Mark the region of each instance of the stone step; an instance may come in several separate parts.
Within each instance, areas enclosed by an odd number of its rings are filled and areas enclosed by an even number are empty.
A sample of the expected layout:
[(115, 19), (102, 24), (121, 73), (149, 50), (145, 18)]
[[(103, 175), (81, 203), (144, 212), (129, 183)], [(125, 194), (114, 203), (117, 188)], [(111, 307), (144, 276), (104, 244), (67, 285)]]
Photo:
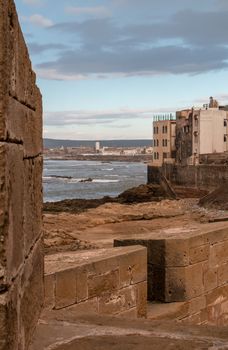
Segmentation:
[(195, 349), (228, 349), (228, 335), (226, 327), (218, 327), (193, 326), (178, 324), (162, 321), (149, 321), (142, 319), (133, 320), (110, 316), (89, 315), (79, 316), (65, 309), (61, 310), (47, 311), (42, 316), (37, 327), (33, 340), (30, 346), (29, 350), (92, 350), (141, 350), (180, 349), (184, 350)]
[(92, 312), (97, 314), (120, 315), (127, 317), (146, 317), (147, 293), (147, 251), (145, 247), (137, 246), (125, 247), (91, 250), (87, 251), (61, 253), (50, 255), (45, 257), (45, 308), (52, 310), (68, 309), (75, 313)]

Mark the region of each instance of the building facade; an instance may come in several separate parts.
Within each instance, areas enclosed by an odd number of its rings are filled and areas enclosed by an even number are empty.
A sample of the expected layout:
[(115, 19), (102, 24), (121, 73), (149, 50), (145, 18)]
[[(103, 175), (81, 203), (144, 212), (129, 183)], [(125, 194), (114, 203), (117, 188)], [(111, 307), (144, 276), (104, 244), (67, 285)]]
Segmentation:
[(228, 132), (227, 123), (227, 112), (217, 107), (211, 107), (213, 108), (207, 107), (200, 109), (189, 109), (176, 112), (176, 162), (183, 165), (198, 164), (201, 155), (208, 154), (225, 153), (228, 149), (228, 141), (227, 136)]
[(176, 130), (176, 122), (171, 114), (167, 116), (157, 116), (153, 122), (153, 165), (157, 166), (161, 166), (165, 162), (175, 162), (175, 154), (176, 148), (175, 144)]

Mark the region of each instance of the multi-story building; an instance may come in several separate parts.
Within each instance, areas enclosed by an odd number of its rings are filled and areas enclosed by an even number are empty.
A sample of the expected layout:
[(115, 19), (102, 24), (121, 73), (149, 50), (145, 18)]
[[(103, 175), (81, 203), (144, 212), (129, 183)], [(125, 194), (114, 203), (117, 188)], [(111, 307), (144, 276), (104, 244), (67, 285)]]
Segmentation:
[(227, 121), (227, 112), (219, 107), (217, 102), (211, 98), (209, 105), (204, 105), (204, 108), (200, 109), (189, 109), (176, 112), (176, 162), (183, 165), (192, 164), (198, 164), (201, 155), (209, 154), (222, 153), (228, 151), (228, 140), (227, 136), (228, 132)]
[(176, 148), (175, 147), (176, 125), (175, 117), (171, 114), (167, 115), (160, 115), (154, 117), (153, 126), (153, 165), (157, 166), (161, 166), (165, 162), (175, 162), (175, 152)]

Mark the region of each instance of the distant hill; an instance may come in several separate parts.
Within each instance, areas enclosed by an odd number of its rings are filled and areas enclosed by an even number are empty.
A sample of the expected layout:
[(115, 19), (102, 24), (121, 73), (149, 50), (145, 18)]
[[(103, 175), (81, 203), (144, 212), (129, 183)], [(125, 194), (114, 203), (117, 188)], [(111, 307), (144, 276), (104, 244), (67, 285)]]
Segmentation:
[[(48, 139), (44, 139), (44, 148), (58, 148), (62, 146), (67, 147), (94, 147), (96, 141), (86, 140), (70, 140)], [(100, 143), (101, 147), (140, 147), (151, 146), (152, 144), (152, 139), (140, 139), (136, 140), (98, 140)]]

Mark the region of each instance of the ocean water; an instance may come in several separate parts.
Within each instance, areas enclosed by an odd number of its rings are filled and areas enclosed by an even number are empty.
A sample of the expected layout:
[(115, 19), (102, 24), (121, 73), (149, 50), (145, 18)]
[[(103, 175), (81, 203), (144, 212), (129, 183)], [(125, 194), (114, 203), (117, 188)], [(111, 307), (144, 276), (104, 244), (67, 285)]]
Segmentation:
[[(147, 175), (147, 166), (143, 163), (117, 162), (111, 162), (105, 163), (97, 161), (86, 161), (64, 160), (46, 160), (44, 162), (43, 181), (44, 197), (44, 201), (57, 201), (65, 199), (81, 198), (86, 199), (101, 198), (104, 196), (116, 196), (126, 189), (146, 183)], [(81, 181), (89, 178), (91, 178), (93, 182), (81, 182)]]

